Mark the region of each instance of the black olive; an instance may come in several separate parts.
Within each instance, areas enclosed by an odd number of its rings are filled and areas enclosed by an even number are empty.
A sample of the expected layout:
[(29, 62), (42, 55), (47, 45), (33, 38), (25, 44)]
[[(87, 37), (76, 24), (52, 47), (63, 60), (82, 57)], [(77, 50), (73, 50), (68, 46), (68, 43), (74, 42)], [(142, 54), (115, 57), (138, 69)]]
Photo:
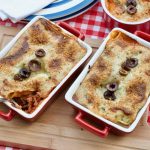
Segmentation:
[(23, 81), (23, 79), (20, 74), (16, 74), (15, 76), (14, 74), (14, 80), (19, 81)]
[(46, 53), (43, 49), (39, 49), (35, 51), (35, 55), (38, 57), (43, 57), (47, 54)]
[(127, 8), (127, 13), (131, 15), (135, 14), (137, 12), (137, 8), (135, 6), (131, 5), (130, 4)]
[(125, 69), (120, 69), (119, 71), (120, 75), (125, 76), (128, 74), (128, 71), (124, 70)]
[(128, 58), (126, 61), (126, 67), (131, 68), (133, 68), (137, 66), (138, 64), (138, 59), (136, 58)]
[(115, 92), (108, 91), (108, 90), (104, 92), (104, 98), (108, 100), (115, 100), (116, 98), (115, 94), (113, 93)]
[(126, 62), (125, 61), (121, 66), (123, 70), (128, 71), (132, 70), (127, 66)]
[(132, 5), (136, 7), (137, 5), (137, 4), (136, 0), (127, 0), (126, 4), (127, 6)]
[(31, 72), (26, 68), (22, 68), (19, 72), (19, 74), (21, 77), (21, 78), (25, 79), (23, 78), (28, 78), (30, 76)]
[(107, 90), (113, 92), (117, 90), (118, 88), (118, 84), (115, 82), (111, 83), (110, 83), (106, 85)]
[(31, 71), (36, 72), (34, 71), (39, 71), (41, 68), (41, 63), (39, 61), (35, 60), (31, 60), (28, 65), (28, 66), (30, 70)]

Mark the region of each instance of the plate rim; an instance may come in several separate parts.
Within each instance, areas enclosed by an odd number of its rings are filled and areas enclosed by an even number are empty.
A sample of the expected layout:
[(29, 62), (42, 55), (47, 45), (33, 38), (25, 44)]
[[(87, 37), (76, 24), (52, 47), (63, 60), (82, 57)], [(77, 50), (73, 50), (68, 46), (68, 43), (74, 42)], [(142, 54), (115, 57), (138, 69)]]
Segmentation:
[[(65, 21), (68, 20), (78, 16), (86, 12), (87, 11), (91, 8), (98, 3), (98, 0), (94, 0), (92, 3), (87, 6), (86, 6), (87, 8), (83, 8), (80, 10), (72, 14), (63, 17), (60, 17), (60, 18), (53, 19), (51, 21), (57, 22), (56, 21)], [(77, 12), (79, 12), (78, 14)], [(81, 12), (80, 12), (81, 11)]]
[[(80, 9), (76, 10), (74, 9), (73, 11), (68, 14), (67, 12), (67, 15), (65, 15), (66, 9), (65, 11), (63, 11), (63, 15), (59, 17), (56, 17), (60, 15), (57, 14), (57, 16), (52, 16), (54, 17), (50, 16), (53, 14), (40, 15), (43, 16), (49, 19), (50, 20), (65, 20), (63, 19), (58, 19), (61, 18), (65, 18), (66, 21), (68, 15), (69, 16), (73, 16), (71, 17), (76, 16), (78, 16), (77, 13), (78, 12), (80, 12), (79, 16), (81, 14), (82, 14), (82, 10), (81, 12), (82, 9), (85, 13), (86, 10), (84, 10), (89, 8), (87, 7), (91, 8), (89, 7), (93, 5), (97, 2), (99, 1), (97, 0), (92, 0), (91, 2), (87, 4), (88, 1), (86, 1), (86, 4), (88, 5), (83, 6), (82, 4), (82, 7)], [(24, 19), (25, 21), (29, 21), (35, 17), (39, 15), (31, 15)], [(81, 4), (79, 4), (74, 7), (75, 8), (77, 8), (75, 7)], [(59, 14), (62, 13), (62, 12), (59, 12)], [(69, 8), (69, 9), (73, 9), (71, 8), (73, 7)], [(68, 12), (68, 8), (67, 10)]]

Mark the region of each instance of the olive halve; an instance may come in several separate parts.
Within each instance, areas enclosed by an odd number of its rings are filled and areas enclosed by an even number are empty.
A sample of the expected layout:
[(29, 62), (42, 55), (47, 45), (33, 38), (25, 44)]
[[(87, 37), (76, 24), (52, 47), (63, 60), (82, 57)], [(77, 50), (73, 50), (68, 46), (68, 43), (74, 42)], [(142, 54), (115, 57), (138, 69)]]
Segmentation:
[(131, 68), (133, 68), (137, 66), (138, 64), (138, 59), (136, 58), (128, 58), (126, 61), (126, 67)]
[(19, 81), (23, 81), (23, 79), (20, 74), (15, 74), (14, 76), (14, 80)]
[(136, 0), (127, 0), (126, 2), (126, 6), (132, 5), (136, 7), (137, 5), (137, 4)]
[(137, 8), (135, 6), (131, 5), (130, 4), (127, 8), (127, 13), (131, 15), (133, 15), (137, 12)]
[(20, 69), (19, 73), (20, 77), (24, 79), (29, 77), (31, 73), (30, 70), (27, 69), (27, 68), (24, 68)]
[(127, 66), (126, 62), (124, 62), (121, 66), (123, 70), (128, 71), (132, 70), (130, 68), (130, 67)]
[(115, 100), (116, 98), (115, 94), (113, 93), (115, 92), (108, 91), (108, 90), (104, 92), (104, 98), (108, 100)]
[(35, 55), (38, 57), (44, 57), (46, 55), (46, 51), (45, 53), (44, 49), (39, 49), (35, 51)]
[(106, 85), (107, 90), (113, 92), (117, 90), (118, 88), (118, 84), (115, 82), (111, 83), (110, 83)]
[(28, 63), (29, 70), (34, 72), (37, 71), (41, 70), (41, 63), (37, 60), (34, 59), (32, 60)]
[(119, 74), (123, 76), (126, 76), (128, 73), (129, 72), (121, 68), (119, 71)]

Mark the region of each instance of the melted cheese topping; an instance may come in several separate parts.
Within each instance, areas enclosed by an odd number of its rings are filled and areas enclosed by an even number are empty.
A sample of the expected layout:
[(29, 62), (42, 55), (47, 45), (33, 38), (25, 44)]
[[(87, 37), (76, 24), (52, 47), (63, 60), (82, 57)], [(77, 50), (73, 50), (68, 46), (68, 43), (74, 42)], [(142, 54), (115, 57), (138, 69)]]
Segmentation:
[[(27, 100), (29, 105), (33, 107), (25, 111), (29, 113), (33, 112), (40, 102), (48, 96), (51, 92), (64, 78), (71, 70), (82, 58), (86, 53), (86, 49), (81, 46), (78, 42), (77, 38), (74, 36), (64, 32), (59, 27), (44, 19), (41, 19), (37, 21), (23, 33), (5, 57), (0, 60), (0, 95), (8, 99), (11, 99), (15, 97), (25, 98), (23, 101)], [(28, 67), (28, 62), (33, 59), (38, 60), (41, 64), (41, 69), (35, 72), (31, 72), (30, 77), (22, 81), (18, 81), (14, 80), (14, 75), (18, 73), (20, 69), (24, 67)], [(35, 51), (42, 48), (46, 52), (46, 56), (39, 58), (35, 56)], [(40, 99), (36, 100), (37, 94)], [(22, 102), (25, 103), (27, 102)]]
[(127, 13), (127, 9), (126, 2), (128, 0), (106, 0), (106, 7), (110, 12), (110, 13), (118, 19), (123, 20), (121, 21), (126, 21), (133, 22), (142, 21), (146, 19), (150, 18), (150, 0), (136, 0), (137, 2), (137, 7), (136, 5), (137, 11), (135, 14), (131, 15)]
[[(135, 119), (139, 111), (145, 103), (149, 95), (150, 91), (150, 49), (143, 46), (123, 33), (119, 31), (113, 31), (109, 40), (106, 45), (105, 49), (102, 54), (97, 60), (89, 71), (89, 72), (79, 87), (74, 96), (74, 100), (75, 100), (79, 103), (87, 108), (94, 113), (107, 119), (115, 123), (122, 125), (130, 125)], [(125, 62), (127, 58), (138, 58), (138, 65), (130, 70), (126, 76), (120, 75), (119, 71), (123, 62)], [(104, 98), (104, 92), (107, 91), (106, 85), (113, 82), (118, 82), (118, 88), (115, 92), (116, 100), (108, 100)]]

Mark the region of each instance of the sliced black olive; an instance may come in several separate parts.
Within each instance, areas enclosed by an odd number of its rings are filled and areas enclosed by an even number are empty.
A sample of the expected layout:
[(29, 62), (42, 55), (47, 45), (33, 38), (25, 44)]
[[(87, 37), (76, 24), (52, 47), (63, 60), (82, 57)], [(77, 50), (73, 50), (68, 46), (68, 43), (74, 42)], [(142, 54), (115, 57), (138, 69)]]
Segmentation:
[(41, 63), (39, 61), (35, 60), (31, 60), (28, 65), (28, 66), (30, 70), (31, 71), (36, 72), (34, 71), (39, 71), (41, 68)]
[(118, 89), (118, 85), (115, 81), (114, 83), (110, 83), (106, 85), (107, 90), (113, 92), (117, 90)]
[(22, 68), (19, 72), (19, 74), (24, 80), (24, 78), (28, 78), (30, 76), (31, 72), (26, 68)]
[(127, 0), (126, 4), (127, 6), (132, 5), (136, 7), (137, 5), (137, 4), (136, 0)]
[(127, 66), (126, 62), (125, 61), (121, 66), (123, 70), (128, 71), (132, 70)]
[(14, 80), (19, 81), (23, 81), (23, 79), (20, 74), (16, 74), (15, 76), (14, 74)]
[(124, 70), (125, 69), (120, 69), (119, 71), (120, 75), (125, 76), (128, 74), (128, 71)]
[(137, 8), (135, 6), (131, 5), (130, 4), (127, 8), (127, 13), (131, 15), (133, 15), (137, 12)]
[(46, 53), (43, 49), (39, 49), (35, 51), (35, 55), (38, 57), (43, 57), (47, 54)]
[(137, 66), (138, 64), (138, 59), (134, 58), (128, 58), (126, 61), (126, 67), (131, 68), (133, 68)]
[(115, 92), (108, 91), (108, 90), (104, 92), (104, 98), (108, 100), (115, 100), (116, 98), (115, 94), (113, 93)]

